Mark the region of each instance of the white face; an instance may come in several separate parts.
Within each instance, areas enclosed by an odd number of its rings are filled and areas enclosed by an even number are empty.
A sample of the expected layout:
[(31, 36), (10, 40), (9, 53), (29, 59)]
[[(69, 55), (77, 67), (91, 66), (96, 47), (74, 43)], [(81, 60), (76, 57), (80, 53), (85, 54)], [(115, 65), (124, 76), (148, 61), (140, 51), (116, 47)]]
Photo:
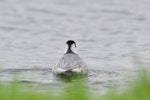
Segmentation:
[[(75, 44), (72, 44), (71, 49), (73, 52), (77, 53), (77, 48), (76, 50)], [(66, 44), (64, 53), (66, 53), (68, 49), (68, 44), (67, 46)]]

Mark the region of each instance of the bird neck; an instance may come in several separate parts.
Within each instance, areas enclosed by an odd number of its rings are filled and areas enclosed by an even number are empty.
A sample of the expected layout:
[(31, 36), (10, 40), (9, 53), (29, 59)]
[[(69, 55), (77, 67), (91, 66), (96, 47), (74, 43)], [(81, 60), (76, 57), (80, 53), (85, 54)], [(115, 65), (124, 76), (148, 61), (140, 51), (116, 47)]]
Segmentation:
[(68, 48), (66, 53), (74, 53), (72, 50), (72, 45), (68, 45)]

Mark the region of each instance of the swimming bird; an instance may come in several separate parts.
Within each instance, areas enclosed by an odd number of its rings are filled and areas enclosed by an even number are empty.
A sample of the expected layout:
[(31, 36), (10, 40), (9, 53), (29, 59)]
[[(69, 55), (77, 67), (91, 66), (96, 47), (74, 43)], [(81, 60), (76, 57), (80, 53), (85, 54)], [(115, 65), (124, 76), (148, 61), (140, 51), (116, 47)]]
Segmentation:
[(83, 61), (76, 52), (72, 50), (73, 46), (77, 47), (76, 46), (76, 45), (75, 41), (71, 40), (69, 40), (65, 43), (67, 44), (67, 49), (64, 55), (59, 59), (58, 63), (54, 66), (53, 71), (54, 74), (64, 74), (69, 72), (70, 73), (74, 73), (87, 74), (88, 70), (88, 69), (86, 65)]

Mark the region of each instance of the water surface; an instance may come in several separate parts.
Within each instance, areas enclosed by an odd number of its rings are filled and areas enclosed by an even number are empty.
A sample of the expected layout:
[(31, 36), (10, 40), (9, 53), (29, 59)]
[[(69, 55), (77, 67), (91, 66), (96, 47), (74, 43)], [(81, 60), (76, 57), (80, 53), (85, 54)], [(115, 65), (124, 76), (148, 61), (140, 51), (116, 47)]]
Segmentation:
[(89, 82), (94, 90), (98, 90), (102, 88), (109, 88), (112, 84), (115, 85), (124, 86), (127, 82), (122, 82), (130, 77), (127, 76), (133, 75), (137, 70), (136, 66), (134, 65), (132, 56), (134, 54), (140, 58), (145, 64), (149, 64), (150, 60), (150, 37), (149, 33), (150, 29), (150, 16), (149, 12), (150, 6), (150, 0), (0, 0), (0, 76), (2, 81), (11, 81), (14, 76), (17, 75), (21, 81), (27, 81), (45, 84), (53, 85), (57, 83), (54, 79), (51, 70), (52, 67), (63, 54), (66, 40), (71, 39), (77, 41), (77, 46), (79, 55), (85, 62), (89, 68), (90, 72), (89, 77), (88, 75)]

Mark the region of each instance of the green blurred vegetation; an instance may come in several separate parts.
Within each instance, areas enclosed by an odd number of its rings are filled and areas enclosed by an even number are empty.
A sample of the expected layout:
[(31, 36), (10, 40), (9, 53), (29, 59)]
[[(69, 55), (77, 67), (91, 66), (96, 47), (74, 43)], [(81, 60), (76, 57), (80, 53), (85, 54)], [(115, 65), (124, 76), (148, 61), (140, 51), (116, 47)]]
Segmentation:
[(31, 89), (28, 87), (29, 89), (24, 89), (26, 88), (22, 87), (15, 81), (8, 84), (0, 84), (0, 100), (150, 100), (150, 84), (149, 73), (147, 72), (141, 72), (136, 81), (134, 81), (134, 83), (126, 88), (126, 89), (121, 91), (121, 92), (116, 89), (117, 90), (111, 90), (107, 93), (104, 95), (91, 93), (87, 86), (86, 81), (80, 80), (73, 82), (64, 88), (63, 87), (63, 92), (61, 93), (56, 94), (51, 91), (39, 91), (36, 89)]

